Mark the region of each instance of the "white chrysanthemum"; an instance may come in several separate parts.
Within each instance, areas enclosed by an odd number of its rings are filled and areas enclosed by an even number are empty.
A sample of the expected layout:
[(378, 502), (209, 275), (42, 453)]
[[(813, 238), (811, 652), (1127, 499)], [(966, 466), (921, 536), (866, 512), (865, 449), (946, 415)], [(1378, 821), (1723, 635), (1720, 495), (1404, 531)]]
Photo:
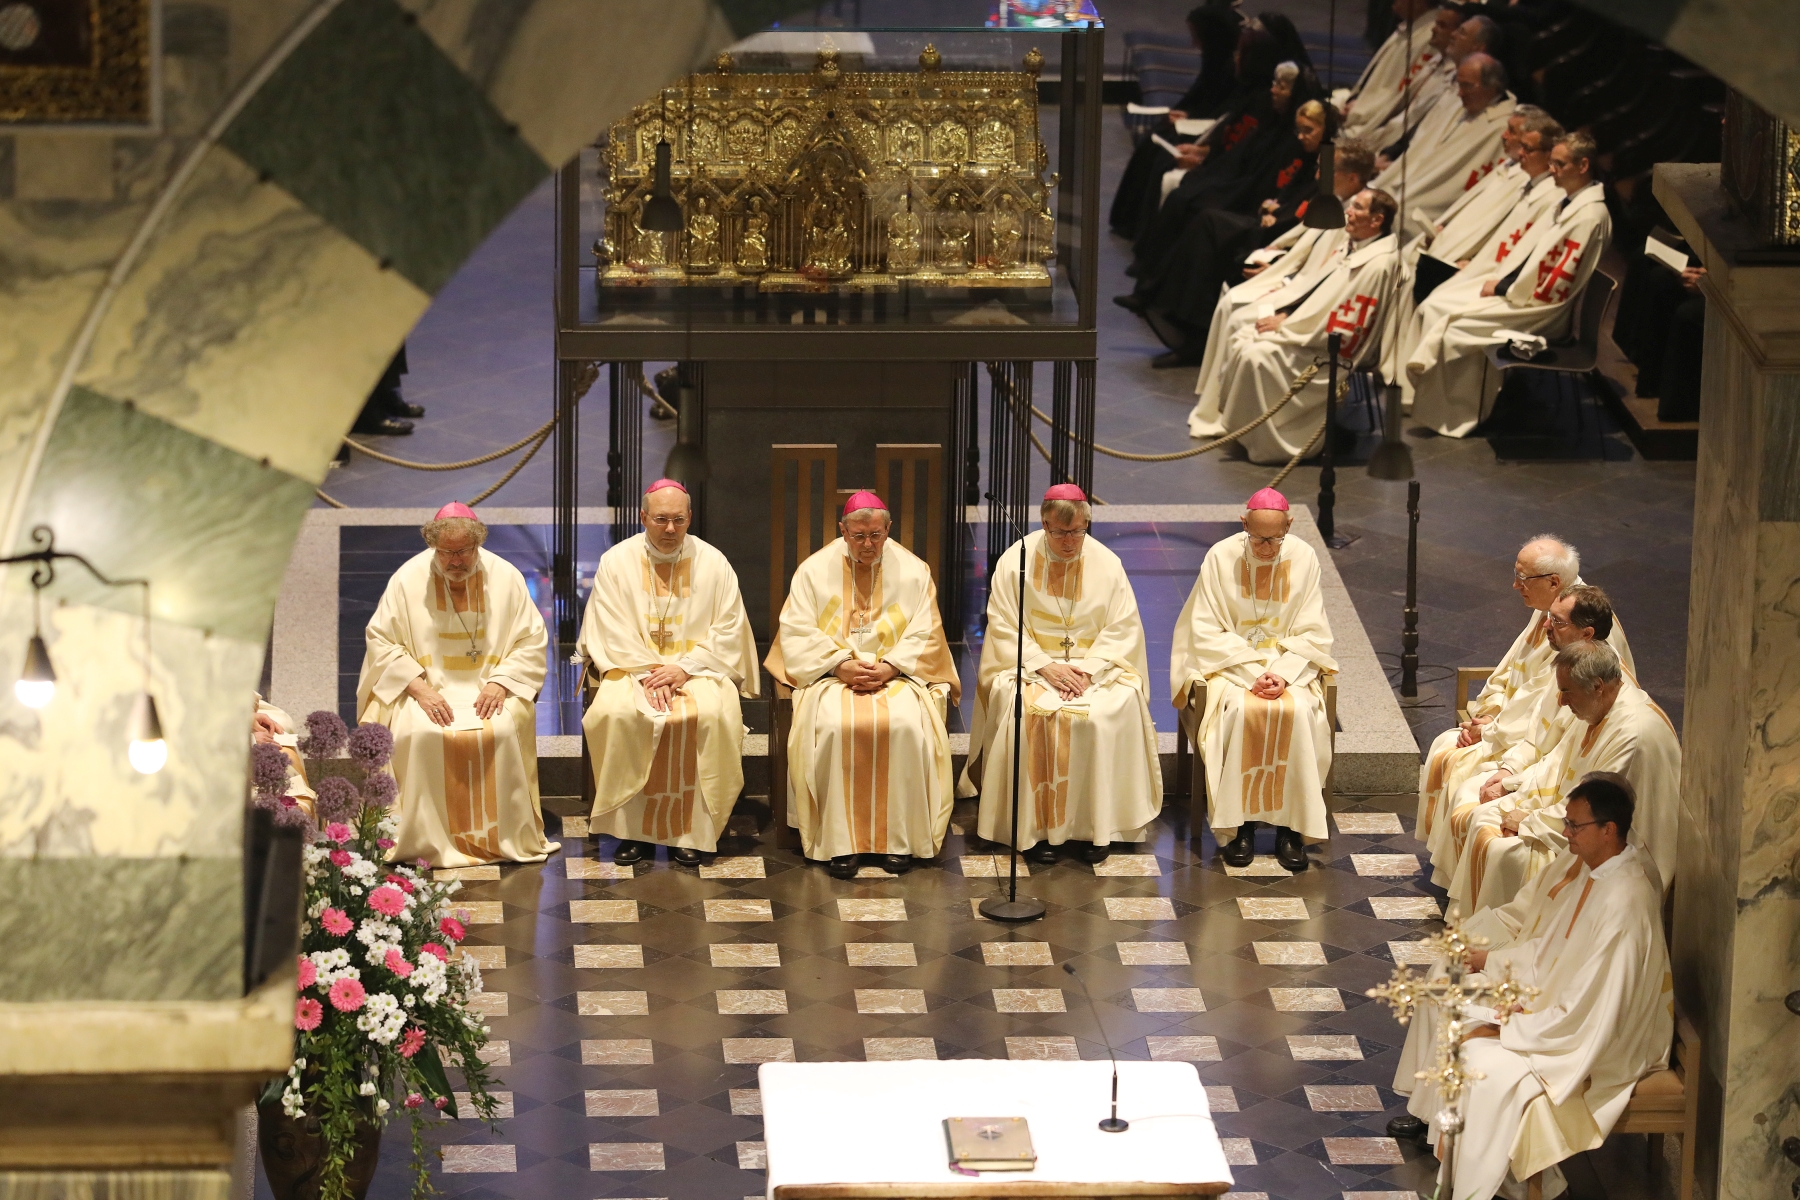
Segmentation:
[(359, 1087), (358, 1094), (362, 1096), (373, 1096), (376, 1092), (376, 1085), (371, 1081), (365, 1081)]
[(370, 995), (357, 1019), (357, 1027), (368, 1035), (373, 1042), (388, 1046), (399, 1036), (408, 1019), (405, 1011), (393, 995), (385, 992), (377, 992)]
[(352, 965), (349, 951), (340, 947), (323, 951), (316, 951), (309, 955), (315, 966), (318, 978), (317, 985), (321, 990), (326, 989), (341, 978), (360, 979), (360, 972)]
[(365, 884), (373, 883), (377, 873), (377, 865), (373, 861), (359, 858), (343, 868), (343, 875), (355, 879)]

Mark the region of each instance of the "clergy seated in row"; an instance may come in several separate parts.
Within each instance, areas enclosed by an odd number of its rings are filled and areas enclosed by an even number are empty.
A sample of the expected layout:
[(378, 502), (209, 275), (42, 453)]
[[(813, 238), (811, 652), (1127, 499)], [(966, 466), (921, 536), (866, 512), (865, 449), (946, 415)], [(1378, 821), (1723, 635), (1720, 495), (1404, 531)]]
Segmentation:
[(421, 531), (428, 548), (402, 565), (389, 582), (366, 631), (367, 650), (356, 693), (359, 721), (385, 724), (394, 734), (392, 769), (399, 786), (399, 828), (392, 860), (425, 859), (437, 868), (542, 860), (560, 847), (545, 838), (538, 787), (535, 702), (547, 672), (545, 624), (517, 568), (483, 548), (488, 528), (465, 504), (445, 504)]
[[(1440, 1176), (1437, 1195), (1458, 1200), (1522, 1199), (1530, 1176), (1543, 1173), (1543, 1197), (1556, 1197), (1567, 1188), (1557, 1163), (1601, 1145), (1623, 1113), (1639, 1080), (1666, 1066), (1673, 1036), (1672, 985), (1661, 923), (1662, 883), (1657, 868), (1633, 837), (1635, 809), (1633, 785), (1616, 775), (1588, 774), (1571, 790), (1561, 825), (1568, 846), (1506, 906), (1478, 914), (1464, 925), (1465, 932), (1490, 939), (1490, 946), (1473, 951), (1471, 967), (1492, 981), (1510, 974), (1539, 993), (1500, 1025), (1491, 1010), (1481, 1011), (1461, 1045), (1462, 1064), (1469, 1081), (1460, 1102), (1463, 1130), (1454, 1147), (1454, 1180)], [(1441, 1151), (1443, 1099), (1434, 1085), (1415, 1076), (1431, 1066), (1444, 1022), (1430, 1004), (1409, 1025), (1392, 1086), (1407, 1099), (1408, 1114), (1388, 1124), (1395, 1137), (1427, 1137)], [(1447, 965), (1440, 960), (1430, 970), (1441, 977)]]
[(1372, 186), (1398, 196), (1404, 191), (1407, 209), (1397, 222), (1404, 235), (1411, 238), (1431, 226), (1461, 195), (1506, 161), (1500, 139), (1516, 101), (1506, 91), (1507, 81), (1503, 66), (1487, 53), (1471, 53), (1455, 67), (1456, 98), (1434, 106), (1407, 138), (1405, 149), (1373, 179)]
[(619, 838), (614, 861), (632, 863), (654, 854), (654, 845), (670, 846), (672, 860), (690, 866), (715, 849), (743, 786), (741, 746), (745, 731), (739, 697), (756, 697), (760, 679), (753, 638), (734, 570), (721, 552), (688, 532), (692, 512), (689, 494), (680, 483), (662, 478), (651, 484), (640, 505), (644, 532), (608, 549), (600, 559), (582, 623), (580, 647), (595, 694), (582, 720), (596, 786), (588, 832)]
[(1617, 653), (1603, 641), (1577, 640), (1558, 651), (1555, 662), (1559, 703), (1571, 717), (1553, 722), (1552, 745), (1534, 747), (1542, 756), (1516, 772), (1504, 765), (1490, 775), (1465, 782), (1450, 822), (1460, 850), (1447, 892), (1464, 913), (1502, 905), (1567, 846), (1562, 831), (1565, 799), (1571, 787), (1590, 771), (1612, 771), (1630, 780), (1640, 803), (1634, 838), (1639, 838), (1664, 880), (1674, 879), (1681, 759), (1678, 739), (1666, 714), (1622, 670)]
[(1566, 336), (1582, 292), (1596, 269), (1610, 237), (1611, 225), (1602, 185), (1592, 179), (1596, 145), (1586, 133), (1571, 133), (1558, 140), (1551, 151), (1550, 171), (1559, 189), (1555, 204), (1543, 210), (1502, 262), (1473, 275), (1474, 263), (1420, 304), (1414, 321), (1418, 335), (1405, 361), (1405, 377), (1412, 390), (1412, 417), (1416, 424), (1444, 436), (1466, 437), (1490, 414), (1501, 381), (1484, 354), (1487, 347), (1513, 334), (1535, 335), (1552, 342)]
[(1566, 132), (1544, 109), (1522, 104), (1508, 117), (1503, 142), (1507, 162), (1461, 196), (1435, 223), (1405, 244), (1402, 250), (1402, 275), (1396, 288), (1390, 326), (1397, 334), (1383, 345), (1382, 377), (1399, 380), (1417, 334), (1408, 341), (1407, 332), (1415, 329), (1416, 306), (1476, 260), (1491, 261), (1499, 251), (1498, 236), (1516, 231), (1523, 235), (1540, 214), (1563, 195), (1549, 170), (1552, 147)]
[(1447, 5), (1439, 10), (1432, 39), (1433, 45), (1444, 44), (1442, 55), (1426, 75), (1413, 102), (1406, 109), (1396, 106), (1386, 123), (1366, 135), (1381, 153), (1380, 167), (1384, 170), (1409, 146), (1412, 135), (1422, 129), (1432, 113), (1440, 108), (1453, 113), (1459, 103), (1458, 70), (1464, 61), (1477, 53), (1499, 58), (1495, 51), (1503, 39), (1498, 25), (1489, 17), (1481, 15), (1467, 16), (1457, 5)]
[[(1092, 513), (1085, 494), (1073, 484), (1058, 484), (1047, 490), (1040, 508), (1041, 528), (1009, 547), (993, 568), (967, 766), (960, 787), (962, 796), (980, 795), (978, 833), (989, 842), (1012, 845), (1016, 723), (1024, 732), (1017, 792), (1017, 845), (1032, 863), (1054, 863), (1058, 846), (1075, 841), (1085, 862), (1103, 862), (1115, 844), (1138, 842), (1161, 808), (1162, 785), (1156, 735), (1148, 707), (1149, 681), (1145, 637), (1134, 593), (1118, 555), (1088, 536)], [(1014, 721), (1022, 677), (1022, 725)]]
[(1512, 585), (1529, 611), (1528, 621), (1468, 705), (1466, 720), (1434, 739), (1421, 766), (1415, 834), (1432, 849), (1433, 883), (1446, 887), (1458, 855), (1451, 847), (1450, 811), (1455, 797), (1470, 778), (1486, 778), (1505, 762), (1516, 771), (1542, 755), (1536, 745), (1547, 740), (1550, 722), (1571, 717), (1558, 705), (1554, 661), (1558, 650), (1576, 640), (1597, 639), (1612, 645), (1627, 675), (1636, 671), (1623, 628), (1604, 593), (1581, 583), (1579, 554), (1573, 546), (1552, 534), (1540, 534), (1522, 546), (1513, 564)]
[(1312, 547), (1291, 534), (1292, 516), (1285, 496), (1267, 487), (1251, 496), (1241, 517), (1243, 531), (1211, 546), (1176, 624), (1171, 660), (1172, 701), (1178, 710), (1188, 707), (1194, 688), (1205, 687), (1205, 705), (1197, 741), (1206, 776), (1209, 822), (1227, 865), (1248, 867), (1255, 854), (1255, 827), (1260, 823), (1274, 827), (1276, 860), (1290, 872), (1306, 869), (1305, 839), (1321, 841), (1329, 837), (1323, 787), (1331, 767), (1332, 737), (1324, 701), (1325, 682), (1338, 668), (1330, 653), (1333, 641), (1322, 600), (1320, 563)]
[[(1326, 139), (1331, 113), (1321, 102), (1311, 101), (1296, 116), (1296, 138), (1291, 157), (1281, 163), (1270, 180), (1272, 194), (1256, 209), (1211, 208), (1193, 216), (1179, 241), (1157, 270), (1141, 275), (1128, 305), (1141, 313), (1170, 351), (1151, 361), (1159, 369), (1202, 362), (1211, 319), (1222, 289), (1245, 279), (1243, 270), (1250, 255), (1269, 247), (1272, 253), (1259, 258), (1272, 258), (1297, 242), (1305, 228), (1300, 224), (1318, 191), (1319, 145)], [(1360, 192), (1373, 172), (1373, 155), (1358, 143), (1338, 143), (1331, 187), (1340, 201), (1347, 201)]]
[(865, 855), (893, 875), (908, 871), (914, 858), (933, 858), (940, 850), (955, 797), (946, 720), (947, 706), (959, 703), (960, 684), (939, 615), (935, 586), (928, 565), (889, 537), (892, 516), (879, 496), (863, 490), (847, 500), (837, 538), (796, 568), (766, 665), (773, 679), (794, 689), (788, 746), (788, 821), (797, 827), (806, 858), (826, 861), (833, 876), (851, 878)]
[(1243, 435), (1239, 443), (1252, 463), (1280, 463), (1311, 452), (1322, 434), (1329, 372), (1321, 365), (1308, 381), (1302, 374), (1328, 357), (1331, 335), (1338, 334), (1340, 369), (1353, 370), (1378, 355), (1385, 309), (1399, 262), (1391, 226), (1397, 208), (1391, 195), (1365, 189), (1346, 206), (1344, 237), (1324, 275), (1312, 281), (1296, 281), (1264, 298), (1270, 314), (1241, 325), (1231, 337), (1218, 367), (1216, 393), (1202, 394), (1189, 421), (1190, 433), (1199, 428), (1203, 437), (1250, 425), (1266, 414), (1273, 414)]
[(294, 798), (309, 815), (313, 815), (316, 792), (309, 784), (298, 746), (297, 726), (294, 720), (286, 711), (255, 694), (251, 728), (251, 744), (267, 744), (279, 746), (288, 764), (288, 777), (282, 795)]
[(1236, 60), (1243, 18), (1228, 6), (1203, 5), (1190, 10), (1185, 21), (1191, 41), (1201, 54), (1201, 68), (1193, 84), (1170, 110), (1136, 146), (1117, 187), (1108, 218), (1112, 231), (1128, 238), (1135, 237), (1144, 211), (1144, 197), (1176, 162), (1165, 146), (1191, 142), (1196, 139), (1180, 133), (1175, 122), (1185, 120), (1217, 120), (1231, 103), (1237, 88)]
[(1391, 10), (1396, 21), (1392, 32), (1377, 49), (1354, 86), (1333, 99), (1344, 118), (1344, 136), (1360, 138), (1373, 134), (1404, 108), (1416, 105), (1420, 91), (1442, 54), (1445, 45), (1433, 41), (1440, 13), (1434, 0), (1393, 0)]

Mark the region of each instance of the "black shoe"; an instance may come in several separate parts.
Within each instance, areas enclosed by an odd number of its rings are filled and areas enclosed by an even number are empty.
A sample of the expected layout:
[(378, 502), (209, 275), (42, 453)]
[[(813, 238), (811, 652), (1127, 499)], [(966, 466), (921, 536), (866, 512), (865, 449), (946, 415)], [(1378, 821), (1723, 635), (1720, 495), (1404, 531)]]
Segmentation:
[(647, 843), (629, 840), (621, 840), (616, 848), (613, 861), (616, 863), (629, 864), (637, 862), (645, 858), (647, 854), (652, 853), (652, 847)]
[(412, 434), (414, 427), (411, 421), (395, 417), (383, 417), (366, 423), (359, 422), (354, 428), (352, 432), (363, 435), (402, 436)]
[(1276, 857), (1279, 864), (1291, 872), (1298, 872), (1307, 869), (1308, 861), (1302, 836), (1294, 829), (1278, 828), (1276, 838)]
[(1111, 847), (1107, 845), (1099, 845), (1091, 844), (1081, 851), (1081, 857), (1084, 862), (1091, 864), (1098, 864), (1105, 861), (1111, 853)]
[(855, 877), (858, 867), (858, 857), (854, 855), (842, 855), (831, 858), (827, 864), (827, 870), (833, 876), (840, 879), (850, 879)]
[(683, 866), (697, 866), (701, 861), (701, 852), (696, 849), (685, 847), (671, 847), (670, 856), (673, 861)]
[(351, 448), (347, 443), (341, 444), (333, 460), (334, 464), (339, 466), (349, 464), (351, 457)]
[(1410, 1113), (1406, 1113), (1387, 1122), (1386, 1131), (1390, 1137), (1407, 1140), (1423, 1140), (1428, 1132), (1428, 1124)]
[(1171, 350), (1154, 357), (1151, 361), (1151, 366), (1155, 369), (1172, 369), (1182, 367), (1200, 366), (1199, 361), (1180, 351)]
[(1220, 848), (1221, 857), (1226, 864), (1233, 867), (1248, 867), (1254, 859), (1254, 840), (1255, 822), (1245, 820), (1239, 827), (1237, 834), (1231, 841)]
[(881, 857), (880, 866), (891, 875), (903, 875), (912, 869), (913, 863), (911, 855), (889, 854)]
[(1057, 862), (1056, 848), (1046, 841), (1042, 841), (1033, 845), (1022, 852), (1022, 856), (1028, 861), (1035, 864), (1047, 866), (1053, 865)]
[(425, 414), (425, 408), (421, 405), (412, 404), (401, 400), (395, 400), (386, 406), (386, 412), (389, 417), (416, 419), (422, 418)]
[(1127, 293), (1113, 297), (1113, 302), (1119, 306), (1135, 314), (1142, 315), (1146, 307), (1146, 302), (1134, 293)]

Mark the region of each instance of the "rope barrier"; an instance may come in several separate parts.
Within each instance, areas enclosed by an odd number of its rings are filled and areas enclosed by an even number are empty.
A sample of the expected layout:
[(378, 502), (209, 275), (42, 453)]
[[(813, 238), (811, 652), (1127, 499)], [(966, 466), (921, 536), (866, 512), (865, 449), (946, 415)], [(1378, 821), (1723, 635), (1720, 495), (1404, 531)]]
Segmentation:
[(482, 465), (512, 453), (545, 436), (552, 430), (559, 418), (552, 418), (549, 422), (512, 444), (480, 457), (448, 463), (421, 463), (390, 456), (347, 437), (343, 441), (354, 450), (380, 462), (407, 469), (426, 471), (454, 471)]

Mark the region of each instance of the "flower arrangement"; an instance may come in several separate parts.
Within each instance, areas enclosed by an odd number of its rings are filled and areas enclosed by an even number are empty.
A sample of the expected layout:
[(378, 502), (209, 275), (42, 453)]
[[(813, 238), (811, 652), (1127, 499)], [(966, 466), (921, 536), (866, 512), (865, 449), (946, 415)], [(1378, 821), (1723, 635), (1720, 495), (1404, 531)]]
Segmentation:
[(466, 1004), (482, 987), (479, 969), (450, 960), (465, 931), (450, 902), (461, 883), (434, 884), (423, 859), (413, 865), (386, 865), (399, 823), (392, 810), (396, 781), (384, 769), (394, 749), (390, 730), (374, 723), (350, 731), (334, 713), (312, 712), (301, 749), (315, 764), (345, 754), (362, 773), (361, 787), (341, 775), (322, 776), (313, 813), (286, 794), (287, 761), (278, 746), (253, 747), (252, 778), (257, 806), (270, 810), (278, 824), (302, 829), (305, 896), (295, 1010), (296, 1058), (287, 1075), (271, 1081), (263, 1095), (291, 1118), (317, 1120), (325, 1149), (320, 1180), (321, 1200), (341, 1200), (350, 1192), (345, 1172), (355, 1151), (359, 1125), (384, 1123), (397, 1097), (411, 1119), (414, 1196), (431, 1195), (424, 1130), (430, 1114), (458, 1115), (444, 1062), (460, 1067), (476, 1113), (491, 1123), (496, 1113), (488, 1067), (480, 1056), (491, 1030)]

